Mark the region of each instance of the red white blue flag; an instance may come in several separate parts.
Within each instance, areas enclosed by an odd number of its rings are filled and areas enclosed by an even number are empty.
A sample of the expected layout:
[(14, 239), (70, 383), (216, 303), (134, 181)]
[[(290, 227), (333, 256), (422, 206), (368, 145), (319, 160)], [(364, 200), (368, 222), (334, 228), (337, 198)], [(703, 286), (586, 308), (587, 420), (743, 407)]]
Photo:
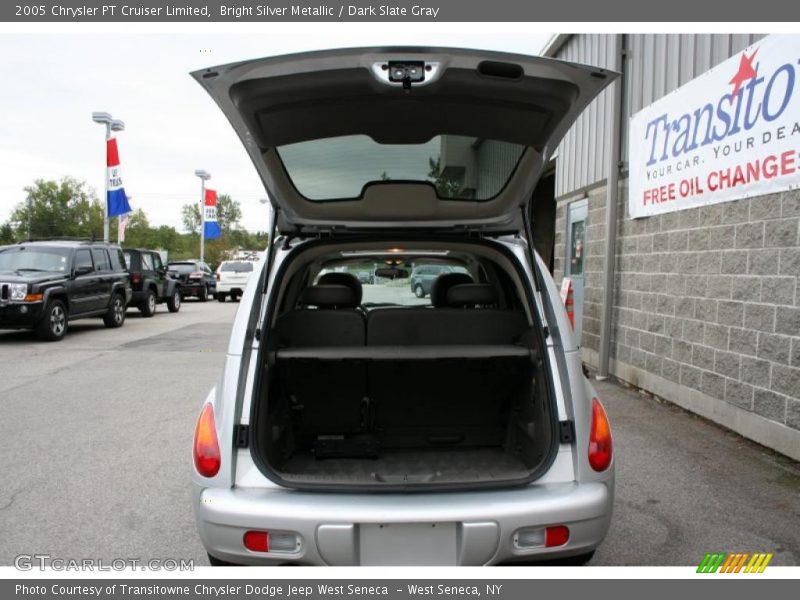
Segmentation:
[(131, 209), (123, 186), (120, 169), (120, 162), (116, 138), (107, 139), (107, 205), (109, 218), (129, 213)]
[(203, 223), (204, 231), (204, 238), (208, 240), (219, 238), (221, 234), (221, 230), (217, 220), (217, 194), (215, 190), (207, 189), (205, 191)]

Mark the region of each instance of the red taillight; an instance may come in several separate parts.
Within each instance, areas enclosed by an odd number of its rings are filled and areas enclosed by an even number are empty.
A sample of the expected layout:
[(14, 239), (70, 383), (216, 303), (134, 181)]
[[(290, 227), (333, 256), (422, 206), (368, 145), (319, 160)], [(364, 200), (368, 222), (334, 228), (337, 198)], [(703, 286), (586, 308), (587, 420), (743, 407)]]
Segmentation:
[(213, 408), (211, 404), (206, 404), (203, 409), (197, 422), (194, 440), (194, 462), (198, 473), (205, 477), (213, 477), (218, 473), (221, 463), (221, 457), (217, 438)]
[(595, 471), (602, 471), (608, 468), (612, 459), (612, 436), (609, 422), (605, 411), (602, 405), (597, 398), (592, 398), (592, 415), (590, 433), (588, 458), (591, 466)]
[(553, 547), (565, 545), (569, 539), (569, 529), (565, 526), (562, 525), (556, 526), (547, 527), (545, 531), (545, 547)]
[(215, 274), (215, 279), (218, 281), (220, 281), (220, 274), (218, 273)]
[(262, 531), (247, 531), (243, 537), (244, 546), (248, 549), (255, 552), (269, 552), (269, 533)]
[(142, 279), (142, 275), (139, 273), (135, 273), (131, 275), (131, 282), (135, 284), (141, 283)]

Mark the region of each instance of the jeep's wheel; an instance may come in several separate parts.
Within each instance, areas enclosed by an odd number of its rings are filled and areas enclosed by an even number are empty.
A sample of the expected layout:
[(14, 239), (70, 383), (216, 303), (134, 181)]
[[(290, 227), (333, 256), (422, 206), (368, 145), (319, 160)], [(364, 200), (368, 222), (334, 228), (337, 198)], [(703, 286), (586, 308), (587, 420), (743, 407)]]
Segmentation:
[(217, 295), (217, 300), (224, 303), (226, 299), (226, 294), (218, 292)]
[(208, 294), (208, 289), (205, 285), (200, 291), (198, 297), (199, 301), (201, 302), (205, 302), (208, 300), (209, 292)]
[(175, 289), (171, 297), (167, 300), (167, 305), (169, 312), (174, 313), (179, 311), (181, 304), (182, 300), (180, 290)]
[(66, 306), (61, 300), (53, 299), (47, 305), (40, 321), (35, 330), (38, 338), (44, 341), (60, 341), (64, 336), (67, 330), (68, 324), (68, 318)]
[(417, 284), (414, 289), (414, 293), (417, 298), (424, 298), (425, 294), (424, 290), (421, 284)]
[(149, 289), (146, 294), (146, 298), (139, 308), (141, 312), (144, 317), (151, 317), (155, 314), (157, 305), (156, 296), (153, 290)]
[(107, 314), (103, 316), (103, 320), (106, 327), (111, 328), (117, 328), (123, 326), (125, 319), (125, 310), (126, 310), (124, 298), (119, 294), (115, 294), (112, 298)]

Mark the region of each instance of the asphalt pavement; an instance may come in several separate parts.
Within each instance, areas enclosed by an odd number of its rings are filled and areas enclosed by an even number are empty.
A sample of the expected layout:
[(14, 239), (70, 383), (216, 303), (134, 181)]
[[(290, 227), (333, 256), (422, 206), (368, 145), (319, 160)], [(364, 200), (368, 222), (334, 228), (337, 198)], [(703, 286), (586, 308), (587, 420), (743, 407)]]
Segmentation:
[[(18, 554), (43, 554), (66, 559), (97, 558), (185, 558), (205, 565), (205, 554), (195, 532), (189, 489), (192, 433), (199, 406), (221, 371), (229, 330), (239, 304), (186, 301), (178, 314), (169, 314), (162, 305), (154, 318), (144, 319), (133, 309), (123, 329), (107, 331), (100, 320), (75, 322), (63, 343), (41, 343), (29, 332), (0, 332), (0, 458), (0, 565), (10, 565)], [(681, 410), (611, 382), (594, 382), (612, 420), (617, 466), (617, 494), (611, 531), (591, 563), (597, 565), (696, 565), (707, 551), (775, 552), (772, 564), (800, 564), (800, 465)]]
[(0, 332), (0, 406), (0, 455), (3, 459), (0, 498), (0, 565), (10, 565), (18, 554), (43, 554), (70, 559), (93, 558), (191, 558), (205, 562), (205, 554), (196, 534), (189, 493), (193, 428), (201, 404), (221, 373), (231, 323), (239, 304), (212, 301), (205, 303), (186, 299), (179, 313), (171, 314), (161, 304), (154, 318), (144, 318), (133, 308), (123, 328), (108, 331), (100, 320), (76, 320), (61, 343), (39, 343), (30, 332)]

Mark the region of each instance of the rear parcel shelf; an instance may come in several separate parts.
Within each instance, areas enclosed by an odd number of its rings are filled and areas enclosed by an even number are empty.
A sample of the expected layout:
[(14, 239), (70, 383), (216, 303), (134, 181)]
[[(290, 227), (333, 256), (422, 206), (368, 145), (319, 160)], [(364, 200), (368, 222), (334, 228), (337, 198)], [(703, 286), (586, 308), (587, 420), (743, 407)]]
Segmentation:
[(283, 348), (273, 351), (274, 360), (357, 360), (380, 361), (411, 360), (464, 359), (509, 358), (533, 358), (537, 355), (532, 348), (514, 345), (471, 345), (433, 345), (427, 346), (417, 345), (353, 346), (334, 346)]

